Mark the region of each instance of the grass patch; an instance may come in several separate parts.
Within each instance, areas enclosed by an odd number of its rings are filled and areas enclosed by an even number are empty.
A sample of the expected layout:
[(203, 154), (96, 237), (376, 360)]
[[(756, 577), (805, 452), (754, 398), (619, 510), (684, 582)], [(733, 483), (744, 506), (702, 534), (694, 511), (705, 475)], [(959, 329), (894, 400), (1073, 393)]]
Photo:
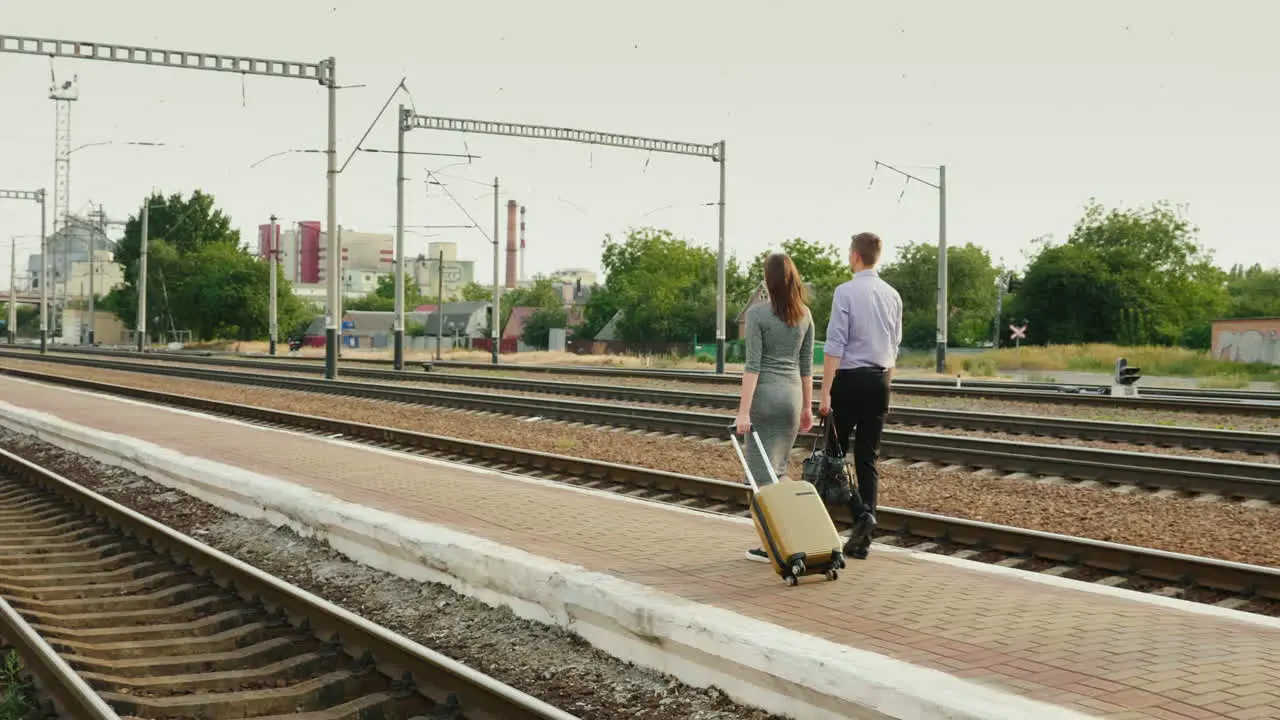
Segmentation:
[[(1140, 367), (1144, 376), (1172, 376), (1205, 378), (1210, 384), (1201, 387), (1241, 387), (1252, 381), (1271, 382), (1280, 388), (1280, 367), (1262, 363), (1238, 363), (1216, 359), (1209, 352), (1173, 347), (1124, 347), (1106, 344), (1035, 346), (990, 350), (978, 353), (950, 354), (947, 363), (948, 374), (993, 375), (1000, 371), (1029, 371), (1033, 373), (1045, 373), (1051, 371), (1070, 371), (1112, 373), (1117, 358), (1124, 357), (1133, 365)], [(935, 364), (932, 352), (905, 353), (899, 364), (905, 368), (929, 369)]]
[(1222, 373), (1200, 378), (1197, 382), (1198, 387), (1205, 389), (1238, 389), (1246, 387), (1251, 380), (1250, 376), (1243, 373)]
[(577, 446), (576, 440), (568, 437), (560, 437), (555, 440), (555, 446), (557, 450), (566, 451), (571, 450)]
[(998, 368), (994, 360), (988, 358), (976, 357), (970, 357), (963, 360), (962, 365), (964, 372), (972, 376), (979, 377), (992, 377), (998, 374)]
[(16, 651), (10, 650), (0, 663), (0, 720), (23, 720), (28, 717), (34, 706), (34, 687), (24, 678), (25, 668)]

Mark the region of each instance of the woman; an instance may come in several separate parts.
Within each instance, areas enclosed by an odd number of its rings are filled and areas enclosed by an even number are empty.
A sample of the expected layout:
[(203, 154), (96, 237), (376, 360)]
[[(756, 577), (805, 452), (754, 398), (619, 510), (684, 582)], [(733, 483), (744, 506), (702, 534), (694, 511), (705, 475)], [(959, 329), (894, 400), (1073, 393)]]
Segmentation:
[[(764, 279), (769, 301), (748, 309), (745, 322), (746, 360), (736, 425), (739, 434), (744, 435), (747, 463), (758, 484), (770, 484), (769, 465), (780, 479), (787, 471), (791, 451), (798, 433), (812, 428), (812, 370), (814, 327), (802, 281), (791, 259), (786, 254), (774, 253), (767, 258), (764, 268)], [(747, 559), (768, 563), (768, 555), (761, 547), (747, 551)], [(768, 457), (761, 457), (759, 449), (747, 435), (753, 428), (758, 435)]]

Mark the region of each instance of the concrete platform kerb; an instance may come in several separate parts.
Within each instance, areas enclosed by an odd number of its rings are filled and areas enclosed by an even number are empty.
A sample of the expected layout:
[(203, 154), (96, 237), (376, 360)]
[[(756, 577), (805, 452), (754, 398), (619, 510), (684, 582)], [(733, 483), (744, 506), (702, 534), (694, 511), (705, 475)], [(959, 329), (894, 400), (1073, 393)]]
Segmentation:
[[(522, 617), (563, 626), (616, 657), (669, 673), (693, 685), (715, 685), (737, 701), (800, 718), (903, 718), (1076, 720), (1087, 715), (1001, 691), (871, 652), (858, 650), (587, 569), (545, 558), (441, 526), (354, 504), (250, 470), (183, 454), (139, 439), (70, 423), (57, 417), (0, 401), (0, 425), (134, 472), (241, 516), (289, 526), (301, 535), (321, 538), (354, 560), (403, 577), (442, 583), (491, 605), (506, 605)], [(467, 470), (500, 475), (497, 471)]]

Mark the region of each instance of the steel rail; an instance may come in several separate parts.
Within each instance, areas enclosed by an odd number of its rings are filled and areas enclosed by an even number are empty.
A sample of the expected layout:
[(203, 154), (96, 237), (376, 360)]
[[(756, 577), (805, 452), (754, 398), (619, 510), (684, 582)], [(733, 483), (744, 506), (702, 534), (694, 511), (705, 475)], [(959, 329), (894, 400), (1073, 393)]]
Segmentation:
[[(889, 424), (916, 427), (942, 427), (1035, 436), (1087, 439), (1161, 447), (1175, 447), (1246, 452), (1263, 455), (1280, 453), (1280, 433), (1271, 433), (1008, 414), (902, 406), (894, 405), (888, 418)], [(431, 374), (351, 367), (343, 372), (347, 377), (385, 380), (408, 384), (417, 381), (434, 384), (505, 390), (513, 392), (530, 392), (664, 405), (727, 409), (736, 409), (738, 396), (725, 393), (700, 392), (506, 377), (491, 375)], [(325, 371), (321, 365), (255, 360), (239, 360), (194, 356), (166, 360), (196, 365), (206, 364), (230, 368), (319, 375)], [(119, 353), (137, 366), (151, 358), (127, 353)]]
[[(703, 370), (634, 368), (560, 365), (522, 365), (510, 364), (501, 369), (536, 373), (593, 375), (619, 377), (668, 379), (717, 384), (736, 384), (741, 382), (741, 375), (737, 373), (718, 374)], [(899, 378), (893, 381), (895, 389), (912, 390), (919, 388), (931, 388), (957, 390), (998, 390), (1002, 389), (1050, 392), (1068, 392), (1073, 390), (1109, 391), (1109, 386), (1089, 383), (1081, 384), (964, 379), (958, 389), (953, 379)], [(1141, 392), (1149, 397), (1248, 401), (1254, 400), (1280, 404), (1280, 392), (1198, 389), (1157, 386), (1143, 388)], [(494, 365), (486, 363), (442, 360), (433, 364), (441, 367), (493, 371)], [(387, 365), (391, 362), (379, 359), (352, 359), (347, 362), (355, 362)], [(815, 383), (821, 377), (815, 376)]]
[[(22, 376), (76, 388), (208, 413), (267, 426), (345, 439), (393, 450), (438, 457), (496, 469), (516, 468), (539, 477), (719, 514), (748, 516), (747, 488), (744, 484), (393, 428), (79, 379), (20, 372)], [(881, 531), (1025, 557), (1070, 564), (1168, 583), (1199, 586), (1240, 595), (1280, 600), (1280, 569), (1251, 565), (900, 509), (880, 506), (877, 517)], [(832, 507), (833, 518), (841, 528), (852, 526), (848, 508)]]
[[(1164, 395), (1160, 390), (1150, 390), (1137, 397), (1113, 397), (1109, 395), (1071, 392), (1060, 386), (1030, 383), (1017, 385), (989, 381), (957, 387), (952, 383), (917, 380), (894, 380), (894, 391), (902, 394), (941, 397), (962, 397), (1048, 404), (1067, 404), (1101, 408), (1121, 408), (1203, 413), (1216, 413), (1280, 418), (1280, 393), (1275, 400), (1253, 400), (1244, 396), (1205, 395), (1192, 397), (1186, 390)], [(705, 371), (557, 366), (512, 365), (502, 367), (504, 371), (535, 373), (680, 380), (721, 385), (738, 385), (742, 381), (740, 375), (716, 375)], [(164, 351), (147, 353), (147, 357), (159, 359), (170, 358), (186, 362), (219, 360), (212, 352)], [(57, 350), (62, 353), (137, 358), (140, 354), (130, 351), (76, 348)], [(494, 365), (453, 361), (431, 362), (432, 367), (480, 370), (492, 374)], [(278, 365), (319, 366), (306, 360), (291, 358), (277, 358), (269, 361)], [(343, 361), (368, 365), (387, 365), (381, 360), (364, 359)], [(235, 354), (243, 362), (253, 359), (263, 363), (262, 356)], [(350, 368), (347, 372), (358, 372), (369, 378), (374, 370)], [(31, 354), (31, 349), (15, 349), (9, 352)], [(1087, 387), (1101, 390), (1101, 386), (1076, 386), (1076, 390)], [(407, 373), (419, 377), (421, 373)]]
[[(622, 368), (580, 365), (534, 365), (508, 364), (499, 370), (560, 375), (583, 375), (682, 380), (715, 384), (738, 384), (742, 378), (740, 373), (715, 374), (710, 371), (685, 369)], [(1168, 386), (1149, 386), (1142, 388), (1143, 395), (1150, 397), (1242, 401), (1260, 401), (1266, 403), (1280, 403), (1280, 392), (1249, 390), (1187, 388)], [(978, 378), (968, 378), (961, 381), (960, 390), (1021, 390), (1066, 393), (1080, 392), (1106, 394), (1111, 388), (1107, 385), (1088, 383), (1075, 384), (1041, 381), (986, 380)], [(269, 357), (262, 353), (198, 350), (161, 350), (150, 353), (158, 357), (189, 358), (230, 358), (265, 359)], [(896, 388), (905, 390), (917, 387), (956, 388), (956, 380), (948, 378), (898, 378), (893, 381)], [(471, 369), (491, 372), (496, 370), (491, 363), (477, 363), (468, 361), (432, 360), (425, 364), (449, 368)], [(345, 358), (343, 364), (389, 367), (393, 365), (393, 360), (377, 358)], [(111, 354), (125, 356), (138, 354), (130, 350), (73, 347), (59, 351)], [(313, 359), (290, 356), (280, 356), (269, 358), (276, 362), (294, 364), (315, 364)]]
[[(1259, 454), (1280, 453), (1280, 434), (1062, 418), (900, 406), (891, 408), (889, 423), (898, 425), (945, 427), (1057, 437), (1069, 437), (1148, 445), (1244, 451)], [(739, 403), (736, 394), (703, 392), (504, 377), (490, 374), (430, 374), (352, 367), (344, 372), (345, 376), (407, 383), (418, 381), (436, 384), (541, 393), (676, 406), (735, 409)], [(321, 374), (324, 367), (314, 364), (283, 363), (273, 360), (239, 360), (203, 357), (192, 357), (174, 361), (233, 368), (314, 374)], [(139, 356), (122, 353), (126, 357), (137, 360)]]
[(52, 700), (61, 716), (87, 720), (121, 720), (111, 708), (57, 653), (22, 616), (0, 596), (0, 639), (12, 647), (35, 676), (39, 689)]
[[(0, 470), (53, 493), (85, 513), (99, 518), (120, 532), (190, 568), (195, 574), (214, 578), (218, 584), (231, 589), (242, 598), (253, 599), (303, 623), (316, 638), (333, 638), (353, 658), (366, 659), (391, 681), (407, 683), (440, 707), (456, 707), (467, 720), (576, 720), (574, 716), (500, 682), (468, 666), (392, 632), (338, 606), (193, 539), (13, 453), (0, 449)], [(117, 717), (77, 713), (73, 718)]]
[[(1273, 501), (1280, 500), (1280, 465), (1106, 449), (890, 430), (882, 436), (882, 452), (890, 457), (1062, 477)], [(108, 360), (79, 357), (48, 361), (224, 383), (486, 412), (665, 433), (720, 438), (729, 416), (650, 407), (612, 406), (569, 400), (431, 388), (389, 388), (369, 383), (269, 376), (168, 365), (121, 364)], [(43, 379), (51, 376), (1, 367), (0, 373)], [(798, 436), (797, 447), (813, 443), (813, 435)]]

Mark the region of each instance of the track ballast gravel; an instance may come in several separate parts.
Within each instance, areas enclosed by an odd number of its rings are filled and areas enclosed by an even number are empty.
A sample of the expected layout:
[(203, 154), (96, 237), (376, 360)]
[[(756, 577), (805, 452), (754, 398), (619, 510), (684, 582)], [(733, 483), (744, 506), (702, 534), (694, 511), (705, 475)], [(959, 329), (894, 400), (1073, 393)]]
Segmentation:
[[(1046, 442), (1055, 444), (1137, 452), (1158, 452), (1167, 454), (1233, 461), (1272, 464), (1280, 464), (1280, 454), (1256, 454), (1240, 451), (1179, 447), (1162, 447), (1084, 438), (1043, 438), (1030, 434), (937, 427), (925, 427), (905, 425), (892, 425), (893, 429), (934, 433), (962, 435), (968, 437), (1027, 442)], [(392, 381), (374, 380), (356, 377), (345, 378), (346, 382), (365, 383), (381, 387), (396, 386), (418, 389), (438, 388), (444, 390), (465, 390), (469, 388), (431, 381), (430, 375), (424, 375), (422, 379)], [(715, 412), (728, 415), (730, 411), (720, 408), (700, 408), (696, 406), (616, 400), (607, 400), (612, 405), (623, 407), (645, 407), (690, 412)], [(584, 398), (579, 396), (533, 391), (496, 390), (492, 392), (519, 397), (532, 397), (584, 402)], [(139, 360), (130, 362), (141, 365), (156, 364), (210, 370), (208, 365), (160, 360)], [(272, 371), (253, 368), (218, 367), (219, 370), (255, 376), (270, 375)], [(1033, 405), (1041, 417), (1061, 417), (1058, 408), (1042, 405)], [(977, 412), (999, 412), (1006, 416), (1014, 413), (977, 404)], [(279, 371), (282, 377), (300, 377), (297, 373)], [(961, 409), (974, 410), (975, 401), (964, 401), (968, 405)], [(910, 405), (897, 396), (895, 403), (899, 405)], [(724, 394), (727, 390), (720, 388), (713, 392)], [(470, 389), (484, 391), (480, 387)]]
[[(990, 478), (974, 474), (890, 465), (881, 467), (881, 505), (1261, 565), (1280, 566), (1280, 506), (1254, 508), (1227, 502), (1200, 503), (1177, 497), (1163, 498), (1144, 493), (1125, 495), (1106, 489), (1046, 485), (1019, 479)], [(328, 417), (732, 481), (742, 482), (741, 470), (728, 445), (683, 438), (642, 437), (630, 433), (511, 418), (484, 417), (461, 411), (261, 388), (250, 389), (214, 382), (150, 377), (134, 373), (25, 362), (37, 372), (90, 379), (223, 401)]]
[[(1280, 432), (1280, 420), (1264, 417), (1145, 409), (1093, 407), (1083, 405), (1027, 402), (986, 397), (982, 398), (951, 396), (922, 396), (900, 391), (894, 394), (892, 402), (896, 406), (1044, 416), (1093, 420), (1268, 432)], [(520, 379), (553, 379), (566, 382), (622, 385), (694, 392), (736, 392), (737, 386), (651, 378), (607, 377), (587, 375), (559, 375), (513, 370), (483, 371), (469, 370), (438, 370), (432, 371), (471, 374), (484, 373)]]
[(148, 479), (60, 449), (27, 436), (0, 430), (0, 446), (166, 525), (417, 642), (467, 664), (510, 685), (587, 720), (637, 719), (654, 720), (783, 720), (778, 716), (732, 703), (720, 690), (694, 688), (668, 676), (619, 661), (563, 630), (524, 620), (504, 608), (490, 607), (439, 584), (410, 581), (354, 563), (320, 542), (262, 522), (244, 519)]

